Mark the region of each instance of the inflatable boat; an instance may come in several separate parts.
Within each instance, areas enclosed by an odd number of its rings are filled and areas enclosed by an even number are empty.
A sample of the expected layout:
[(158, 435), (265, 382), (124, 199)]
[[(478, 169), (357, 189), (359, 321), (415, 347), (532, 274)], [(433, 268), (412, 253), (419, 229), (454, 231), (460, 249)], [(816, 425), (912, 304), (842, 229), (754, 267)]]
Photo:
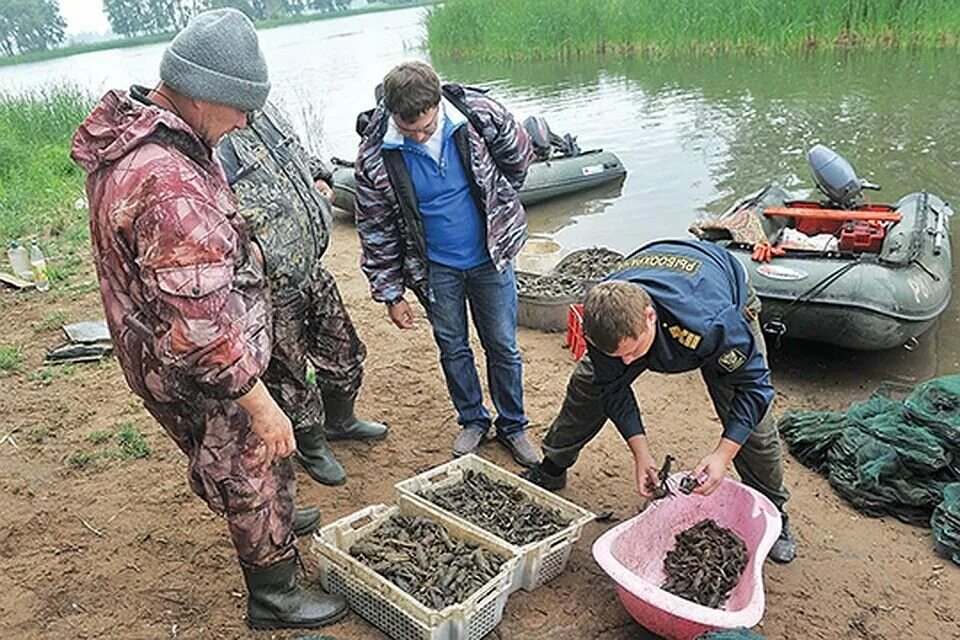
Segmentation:
[[(576, 156), (537, 161), (531, 164), (527, 178), (520, 191), (521, 202), (525, 205), (532, 205), (543, 201), (599, 186), (625, 177), (626, 171), (619, 159), (614, 153), (601, 150), (595, 150), (582, 153)], [(345, 211), (353, 212), (355, 204), (355, 185), (352, 164), (334, 158), (334, 204)]]
[[(546, 122), (542, 118), (530, 116), (522, 124), (533, 142), (536, 158), (529, 168), (527, 177), (519, 193), (521, 201), (525, 206), (607, 184), (624, 178), (626, 170), (620, 160), (614, 153), (600, 149), (581, 151), (574, 136), (567, 134), (561, 137), (551, 132)], [(338, 208), (352, 214), (355, 206), (356, 194), (352, 163), (333, 157), (334, 203)]]
[(928, 330), (947, 306), (953, 289), (949, 222), (953, 210), (940, 198), (928, 192), (909, 193), (892, 204), (867, 204), (861, 190), (878, 187), (856, 177), (852, 167), (841, 156), (819, 144), (807, 156), (823, 200), (797, 200), (777, 185), (770, 185), (740, 201), (717, 219), (697, 222), (690, 229), (697, 237), (721, 243), (739, 259), (762, 302), (761, 323), (766, 334), (778, 339), (782, 337), (806, 339), (857, 350), (881, 350), (914, 345), (918, 336)]

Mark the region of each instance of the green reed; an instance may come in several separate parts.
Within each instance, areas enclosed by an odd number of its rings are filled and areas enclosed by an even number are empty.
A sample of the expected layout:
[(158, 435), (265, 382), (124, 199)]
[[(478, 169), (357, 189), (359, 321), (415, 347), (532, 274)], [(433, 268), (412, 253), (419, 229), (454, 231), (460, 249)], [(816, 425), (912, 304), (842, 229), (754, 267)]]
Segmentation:
[(427, 42), (432, 55), (504, 60), (555, 59), (602, 55), (626, 56), (649, 55), (794, 52), (822, 48), (862, 47), (867, 48), (956, 48), (960, 42), (960, 2), (953, 0), (738, 0), (448, 0), (426, 16)]
[(83, 196), (83, 172), (70, 160), (69, 151), (72, 135), (92, 107), (93, 98), (75, 87), (59, 86), (43, 90), (15, 95), (0, 93), (0, 240), (6, 245), (10, 240), (35, 236), (65, 247), (85, 242), (88, 235), (86, 210), (77, 209), (73, 204)]

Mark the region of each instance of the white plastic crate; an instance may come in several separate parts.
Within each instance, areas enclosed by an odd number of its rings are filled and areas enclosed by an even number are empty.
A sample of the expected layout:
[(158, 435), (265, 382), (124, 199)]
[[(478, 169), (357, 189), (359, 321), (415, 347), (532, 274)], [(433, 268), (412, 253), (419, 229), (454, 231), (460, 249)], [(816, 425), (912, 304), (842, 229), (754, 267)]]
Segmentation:
[[(507, 547), (449, 521), (442, 520), (414, 503), (403, 506), (373, 505), (327, 525), (315, 534), (311, 548), (321, 566), (321, 581), (326, 591), (344, 596), (352, 610), (395, 640), (481, 640), (500, 622), (519, 560)], [(405, 515), (423, 516), (441, 523), (454, 538), (464, 539), (504, 557), (505, 561), (497, 575), (463, 602), (446, 607), (439, 611), (426, 606), (350, 555), (349, 550), (352, 545), (371, 533), (383, 522), (398, 513)]]
[[(471, 454), (456, 459), (396, 484), (397, 502), (402, 506), (410, 504), (418, 505), (443, 521), (456, 523), (509, 549), (520, 559), (510, 592), (518, 589), (533, 590), (561, 574), (565, 568), (573, 545), (581, 535), (584, 525), (596, 519), (594, 514), (478, 456)], [(540, 541), (520, 546), (514, 545), (486, 530), (436, 505), (420, 495), (425, 490), (448, 486), (458, 483), (467, 469), (482, 473), (493, 479), (517, 488), (539, 506), (554, 510), (571, 522), (566, 528)]]

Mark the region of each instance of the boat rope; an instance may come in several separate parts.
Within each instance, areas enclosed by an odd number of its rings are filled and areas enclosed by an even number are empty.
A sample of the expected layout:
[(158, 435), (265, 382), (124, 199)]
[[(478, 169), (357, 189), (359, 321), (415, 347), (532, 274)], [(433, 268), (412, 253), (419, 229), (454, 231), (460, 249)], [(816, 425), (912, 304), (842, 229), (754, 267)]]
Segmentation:
[(910, 262), (918, 267), (928, 275), (936, 282), (940, 282), (941, 277), (935, 273), (918, 259), (915, 259)]
[(798, 309), (802, 303), (809, 301), (814, 296), (822, 292), (855, 266), (860, 264), (860, 260), (855, 260), (836, 269), (824, 277), (789, 303), (784, 311), (779, 317), (771, 319), (764, 323), (762, 328), (764, 332), (775, 336), (775, 348), (780, 348), (781, 339), (787, 332), (786, 319)]

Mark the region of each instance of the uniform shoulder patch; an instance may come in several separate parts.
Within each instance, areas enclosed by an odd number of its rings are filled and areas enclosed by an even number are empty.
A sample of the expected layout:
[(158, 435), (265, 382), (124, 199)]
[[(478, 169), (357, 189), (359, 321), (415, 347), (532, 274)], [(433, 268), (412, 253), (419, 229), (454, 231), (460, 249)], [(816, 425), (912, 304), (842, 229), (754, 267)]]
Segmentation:
[(746, 361), (747, 357), (743, 352), (736, 348), (732, 348), (721, 355), (718, 360), (718, 365), (728, 372), (732, 372), (740, 368)]

